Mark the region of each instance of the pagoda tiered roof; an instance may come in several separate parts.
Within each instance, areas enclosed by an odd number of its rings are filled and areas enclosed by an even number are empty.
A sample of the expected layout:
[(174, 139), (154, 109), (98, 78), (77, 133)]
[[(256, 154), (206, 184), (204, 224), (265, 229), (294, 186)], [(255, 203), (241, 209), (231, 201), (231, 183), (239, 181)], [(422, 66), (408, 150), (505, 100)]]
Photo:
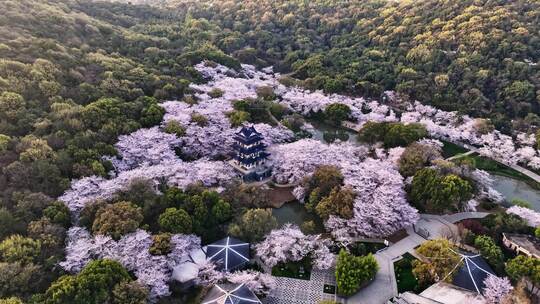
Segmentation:
[(245, 154), (249, 154), (263, 150), (267, 147), (263, 142), (260, 142), (256, 144), (247, 148), (237, 143), (233, 144), (233, 149), (238, 152), (241, 153)]
[(240, 131), (235, 133), (234, 139), (244, 144), (250, 144), (254, 143), (263, 139), (263, 137), (261, 133), (257, 132), (253, 126), (243, 126), (241, 130)]

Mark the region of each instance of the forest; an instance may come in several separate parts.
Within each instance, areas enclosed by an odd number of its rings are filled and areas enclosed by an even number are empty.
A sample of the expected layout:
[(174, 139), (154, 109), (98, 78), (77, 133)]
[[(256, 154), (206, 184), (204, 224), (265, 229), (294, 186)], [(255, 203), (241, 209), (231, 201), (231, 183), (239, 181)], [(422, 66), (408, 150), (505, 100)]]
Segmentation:
[[(252, 241), (260, 241), (276, 226), (264, 208), (269, 206), (252, 200), (256, 190), (229, 184), (221, 194), (207, 189), (206, 180), (219, 184), (233, 175), (219, 163), (227, 139), (216, 139), (202, 132), (227, 123), (227, 133), (244, 122), (269, 123), (267, 115), (278, 118), (280, 126), (260, 126), (271, 144), (283, 144), (305, 131), (302, 109), (325, 110), (326, 119), (340, 122), (346, 118), (359, 116), (353, 95), (376, 101), (393, 91), (404, 103), (422, 102), (413, 109), (402, 109), (396, 116), (411, 127), (385, 120), (390, 112), (382, 105), (380, 114), (372, 104), (372, 117), (381, 114), (384, 118), (362, 130), (359, 138), (370, 143), (382, 142), (385, 149), (405, 147), (411, 155), (412, 168), (395, 168), (386, 162), (366, 160), (373, 151), (321, 146), (306, 139), (274, 148), (275, 159), (282, 163), (275, 177), (291, 183), (320, 163), (335, 162), (338, 154), (344, 163), (355, 156), (363, 161), (349, 165), (372, 173), (373, 179), (388, 182), (400, 201), (375, 201), (378, 205), (390, 204), (387, 227), (375, 228), (352, 216), (352, 190), (362, 189), (357, 172), (344, 166), (339, 169), (354, 184), (340, 182), (323, 192), (305, 180), (306, 203), (340, 235), (362, 231), (369, 236), (388, 235), (417, 219), (416, 209), (441, 212), (454, 202), (443, 199), (444, 189), (427, 198), (425, 185), (434, 180), (461, 187), (453, 200), (461, 204), (483, 189), (479, 177), (468, 171), (457, 173), (440, 165), (439, 171), (424, 167), (440, 154), (436, 144), (416, 141), (434, 132), (464, 140), (463, 131), (479, 127), (476, 120), (460, 120), (465, 127), (448, 131), (443, 123), (454, 120), (453, 114), (485, 119), (481, 133), (498, 132), (486, 149), (491, 155), (538, 170), (540, 158), (536, 155), (540, 134), (540, 2), (491, 0), (364, 1), (294, 0), (225, 1), (215, 0), (103, 1), (64, 0), (6, 0), (0, 2), (0, 118), (0, 297), (31, 303), (121, 303), (144, 303), (149, 293), (119, 264), (106, 259), (91, 262), (84, 268), (66, 256), (66, 244), (81, 237), (81, 244), (96, 244), (89, 232), (109, 235), (119, 252), (124, 234), (135, 233), (154, 254), (176, 259), (180, 252), (163, 250), (158, 243), (193, 246), (197, 241), (173, 236), (179, 233), (195, 233), (204, 241), (213, 240), (226, 231), (249, 238), (246, 226), (251, 217), (268, 217), (264, 231), (259, 231)], [(254, 98), (240, 98), (232, 105), (215, 105), (215, 109), (194, 97), (214, 75), (219, 75), (219, 65), (230, 74), (245, 71), (245, 63), (261, 70), (270, 66), (281, 84), (307, 91), (284, 92), (279, 98), (293, 101), (287, 107), (272, 101), (277, 98), (273, 91), (258, 89)], [(159, 196), (152, 189), (153, 183), (127, 184), (127, 173), (142, 165), (162, 165), (147, 174), (157, 181), (178, 155), (187, 162), (175, 164), (174, 188), (158, 180)], [(328, 265), (328, 249), (304, 229), (286, 226), (283, 230), (294, 235), (308, 248), (298, 256)], [(82, 188), (104, 192), (103, 197), (93, 196), (92, 204), (82, 207)], [(436, 127), (423, 128), (414, 112), (425, 118), (433, 108), (445, 111), (430, 117)], [(259, 245), (259, 251), (271, 251), (271, 238), (284, 239), (278, 229)], [(348, 106), (325, 100), (334, 94), (350, 99)], [(74, 296), (65, 290), (67, 286), (96, 293)], [(111, 228), (108, 221), (126, 214), (130, 219)], [(181, 121), (185, 105), (200, 111), (191, 113), (188, 121)], [(509, 153), (508, 143), (522, 142), (520, 153)], [(521, 222), (513, 226), (517, 232), (533, 233)], [(205, 92), (214, 99), (223, 97), (222, 89)], [(335, 200), (348, 201), (346, 208), (332, 209)], [(525, 218), (538, 218), (526, 210), (514, 209)], [(322, 91), (304, 100), (293, 95)], [(406, 190), (402, 176), (416, 179)], [(468, 142), (481, 147), (480, 139), (470, 135)], [(261, 83), (275, 76), (254, 74)], [(176, 300), (164, 291), (161, 303)], [(144, 150), (160, 149), (153, 160)], [(183, 150), (178, 152), (178, 138), (185, 136)], [(400, 218), (394, 217), (397, 211), (412, 215)], [(110, 187), (107, 180), (129, 188)], [(417, 152), (427, 159), (418, 165)], [(213, 68), (196, 66), (210, 61)], [(358, 231), (348, 231), (353, 221)], [(205, 164), (205, 156), (217, 162)], [(81, 271), (71, 276), (66, 269)], [(307, 165), (306, 155), (315, 159)], [(295, 160), (307, 166), (300, 169)], [(96, 251), (95, 256), (110, 256)], [(92, 279), (98, 273), (102, 280)]]

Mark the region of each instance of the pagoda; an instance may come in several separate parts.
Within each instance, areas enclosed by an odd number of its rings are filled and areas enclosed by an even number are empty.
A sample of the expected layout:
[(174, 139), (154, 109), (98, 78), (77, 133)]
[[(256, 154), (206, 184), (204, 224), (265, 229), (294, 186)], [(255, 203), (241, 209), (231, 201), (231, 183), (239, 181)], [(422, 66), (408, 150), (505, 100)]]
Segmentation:
[(263, 142), (263, 137), (261, 133), (257, 132), (253, 126), (243, 126), (241, 130), (234, 135), (235, 142), (233, 148), (235, 152), (233, 158), (232, 164), (242, 177), (244, 181), (260, 181), (271, 176), (271, 167), (267, 163), (267, 159), (270, 154), (266, 152), (266, 146)]

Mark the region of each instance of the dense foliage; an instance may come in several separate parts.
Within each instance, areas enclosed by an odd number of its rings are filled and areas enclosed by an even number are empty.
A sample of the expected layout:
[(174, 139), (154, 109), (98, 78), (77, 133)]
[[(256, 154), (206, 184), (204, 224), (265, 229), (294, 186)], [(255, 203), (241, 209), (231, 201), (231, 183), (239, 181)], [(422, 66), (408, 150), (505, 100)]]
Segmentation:
[(458, 210), (462, 208), (464, 202), (471, 198), (473, 189), (470, 182), (454, 174), (441, 174), (437, 169), (425, 168), (416, 172), (413, 179), (409, 196), (414, 205), (423, 210), (431, 212), (442, 212), (446, 210)]
[(72, 276), (63, 276), (57, 281), (47, 290), (45, 303), (55, 304), (56, 303), (102, 303), (110, 301), (113, 295), (113, 289), (116, 285), (127, 281), (131, 281), (131, 278), (127, 271), (117, 262), (105, 259), (103, 260), (96, 260), (89, 263), (79, 274)]
[(416, 252), (425, 258), (422, 260), (417, 260), (413, 261), (413, 273), (423, 287), (440, 280), (451, 282), (454, 274), (452, 271), (457, 264), (461, 262), (461, 258), (457, 253), (455, 246), (448, 240), (444, 239), (437, 239), (435, 240), (429, 240), (425, 242), (416, 249)]
[(373, 279), (379, 268), (379, 265), (371, 253), (365, 256), (355, 256), (342, 249), (339, 254), (337, 259), (335, 272), (338, 291), (339, 294), (346, 296), (352, 295), (360, 289), (362, 285)]
[[(0, 247), (0, 298), (16, 295), (25, 301), (42, 292), (50, 303), (142, 302), (144, 298), (168, 295), (169, 265), (164, 256), (174, 255), (182, 237), (165, 233), (194, 232), (207, 242), (229, 231), (246, 239), (259, 240), (276, 225), (269, 212), (245, 209), (267, 207), (264, 190), (229, 187), (223, 194), (203, 189), (185, 190), (192, 182), (201, 181), (204, 186), (219, 185), (233, 176), (232, 170), (217, 159), (230, 153), (232, 128), (246, 122), (255, 122), (268, 144), (289, 142), (295, 133), (306, 134), (303, 115), (318, 115), (336, 125), (348, 118), (362, 123), (369, 120), (361, 135), (368, 142), (382, 141), (385, 147), (405, 146), (429, 135), (440, 135), (482, 146), (480, 152), (508, 163), (521, 163), (539, 169), (538, 142), (533, 134), (540, 123), (539, 3), (519, 1), (424, 1), (420, 3), (370, 0), (351, 2), (264, 0), (260, 1), (176, 0), (153, 1), (154, 7), (95, 1), (11, 0), (0, 2)], [(297, 194), (305, 190), (309, 207), (323, 218), (335, 237), (386, 236), (414, 222), (419, 216), (405, 201), (404, 183), (391, 157), (400, 154), (399, 148), (375, 160), (364, 149), (343, 145), (325, 146), (308, 140), (273, 148), (277, 180), (293, 184), (322, 164), (333, 164), (342, 172), (339, 178), (295, 189)], [(470, 181), (455, 174), (434, 174), (422, 168), (438, 158), (438, 150), (409, 146), (399, 161), (400, 174), (414, 176), (411, 195), (420, 207), (435, 211), (461, 208), (472, 192)], [(518, 207), (508, 213), (485, 219), (494, 231), (530, 232), (528, 226), (539, 226), (538, 214)], [(305, 91), (294, 86), (360, 95), (394, 101), (394, 89), (404, 101), (417, 99), (440, 108), (492, 119), (478, 120), (414, 103), (397, 110), (370, 100)], [(223, 79), (219, 87), (204, 86), (203, 80), (216, 75), (193, 66), (206, 59), (225, 74), (247, 76), (245, 80)], [(116, 258), (141, 281), (135, 284), (122, 268), (102, 259), (75, 275), (63, 276), (57, 265), (67, 256), (61, 268), (79, 272), (92, 258)], [(314, 237), (302, 235), (294, 228), (298, 241), (313, 247), (299, 256), (326, 255), (325, 246), (316, 247)], [(241, 69), (240, 62), (262, 67), (272, 66), (283, 75), (278, 93), (277, 74)], [(525, 132), (511, 137), (495, 132), (494, 127), (510, 134), (512, 129)], [(421, 196), (436, 183), (433, 197)], [(142, 263), (135, 263), (128, 254), (138, 253)], [(319, 258), (320, 266), (329, 267), (329, 258)], [(484, 242), (478, 246), (489, 252), (490, 244)], [(482, 192), (489, 197), (489, 185)]]

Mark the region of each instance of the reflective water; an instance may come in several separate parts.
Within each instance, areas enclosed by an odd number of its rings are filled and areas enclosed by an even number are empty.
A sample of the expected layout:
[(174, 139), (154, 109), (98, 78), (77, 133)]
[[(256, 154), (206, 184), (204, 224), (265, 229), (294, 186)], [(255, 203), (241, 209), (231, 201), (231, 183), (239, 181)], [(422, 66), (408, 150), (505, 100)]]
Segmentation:
[(328, 143), (324, 137), (325, 132), (328, 133), (333, 133), (335, 134), (339, 132), (340, 135), (344, 135), (348, 138), (344, 141), (355, 144), (360, 144), (357, 139), (357, 133), (351, 130), (340, 127), (333, 126), (329, 124), (322, 123), (315, 120), (308, 120), (308, 122), (312, 124), (314, 128), (314, 133), (312, 138), (324, 143)]
[(305, 209), (304, 205), (297, 201), (286, 203), (281, 207), (272, 209), (273, 216), (277, 219), (279, 226), (280, 226), (286, 223), (291, 223), (300, 226), (305, 222), (311, 220), (315, 222), (316, 228), (316, 232), (322, 232), (324, 227), (320, 219), (316, 215), (309, 212)]
[(525, 200), (529, 202), (532, 206), (535, 211), (540, 211), (540, 190), (535, 189), (528, 184), (522, 181), (503, 176), (496, 175), (492, 175), (494, 182), (494, 188), (506, 197), (508, 201), (517, 198)]

